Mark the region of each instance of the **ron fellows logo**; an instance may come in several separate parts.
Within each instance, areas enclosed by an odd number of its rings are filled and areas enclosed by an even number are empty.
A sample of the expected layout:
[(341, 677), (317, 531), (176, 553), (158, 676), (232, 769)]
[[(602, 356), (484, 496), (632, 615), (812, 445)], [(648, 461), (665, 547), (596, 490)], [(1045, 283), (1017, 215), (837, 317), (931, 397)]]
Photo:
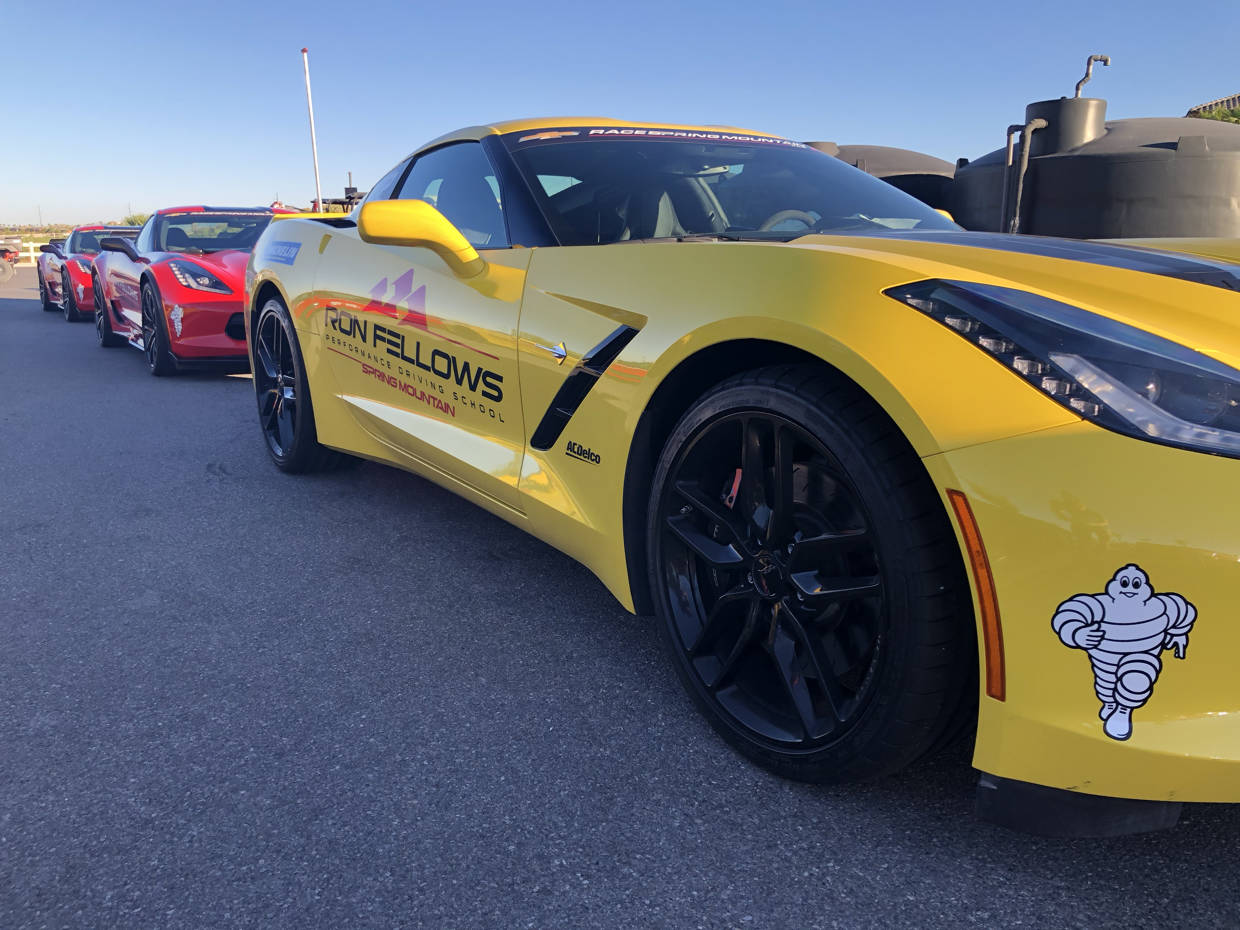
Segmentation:
[(436, 395), (427, 393), (414, 385), (410, 384), (371, 365), (363, 362), (362, 367), (363, 374), (374, 377), (395, 389), (407, 394), (412, 398), (431, 407), (440, 412), (452, 417), (456, 417), (456, 407)]
[[(455, 417), (458, 406), (503, 422), (503, 415), (497, 407), (504, 400), (503, 375), (478, 363), (466, 360), (442, 348), (432, 348), (411, 332), (407, 332), (337, 307), (327, 307), (324, 318), (328, 343), (340, 347), (332, 350), (351, 357), (363, 365), (363, 373), (379, 380), (440, 412)], [(435, 394), (445, 395), (445, 385), (452, 402), (444, 403)], [(385, 368), (405, 377), (404, 381), (383, 370)]]
[(584, 447), (579, 443), (573, 441), (569, 441), (566, 448), (566, 455), (588, 463), (597, 465), (601, 463), (601, 456), (589, 448)]

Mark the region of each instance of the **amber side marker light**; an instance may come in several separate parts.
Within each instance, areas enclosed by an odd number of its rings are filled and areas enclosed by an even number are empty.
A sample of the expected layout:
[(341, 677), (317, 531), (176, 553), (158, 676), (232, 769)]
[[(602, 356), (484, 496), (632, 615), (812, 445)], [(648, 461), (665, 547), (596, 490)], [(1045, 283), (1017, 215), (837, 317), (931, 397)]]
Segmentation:
[(1001, 701), (1005, 700), (1005, 668), (1002, 630), (996, 592), (987, 554), (971, 507), (965, 493), (947, 488), (947, 494), (964, 538), (978, 596), (984, 641), (986, 692), (988, 696)]

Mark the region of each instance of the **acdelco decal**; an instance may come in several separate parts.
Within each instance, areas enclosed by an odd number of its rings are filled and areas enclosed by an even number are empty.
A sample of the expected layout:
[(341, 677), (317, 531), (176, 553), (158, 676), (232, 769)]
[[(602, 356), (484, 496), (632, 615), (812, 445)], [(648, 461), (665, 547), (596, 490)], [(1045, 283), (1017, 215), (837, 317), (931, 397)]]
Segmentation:
[(580, 443), (573, 441), (569, 441), (566, 448), (566, 455), (596, 465), (601, 463), (601, 456), (588, 447), (583, 447)]
[(480, 393), (483, 398), (499, 404), (503, 399), (502, 374), (464, 360), (453, 354), (440, 348), (426, 349), (418, 338), (408, 339), (407, 334), (374, 321), (367, 321), (337, 307), (328, 307), (325, 312), (325, 324), (335, 332), (359, 341), (376, 349), (382, 349), (389, 355), (443, 380), (451, 380), (459, 387)]

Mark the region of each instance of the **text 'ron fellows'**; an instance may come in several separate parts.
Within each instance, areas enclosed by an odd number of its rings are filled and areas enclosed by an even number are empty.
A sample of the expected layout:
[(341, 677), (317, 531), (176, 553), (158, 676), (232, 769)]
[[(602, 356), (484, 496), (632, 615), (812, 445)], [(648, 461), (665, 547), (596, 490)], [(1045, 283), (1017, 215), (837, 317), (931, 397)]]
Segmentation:
[(406, 334), (378, 323), (357, 318), (347, 311), (328, 306), (325, 316), (326, 325), (336, 332), (377, 348), (383, 347), (387, 354), (439, 378), (454, 382), (457, 386), (479, 394), (486, 399), (499, 404), (503, 399), (502, 375), (479, 365), (460, 360), (456, 355), (437, 347), (426, 353), (421, 341), (416, 338), (412, 340), (412, 357), (408, 353), (409, 349)]

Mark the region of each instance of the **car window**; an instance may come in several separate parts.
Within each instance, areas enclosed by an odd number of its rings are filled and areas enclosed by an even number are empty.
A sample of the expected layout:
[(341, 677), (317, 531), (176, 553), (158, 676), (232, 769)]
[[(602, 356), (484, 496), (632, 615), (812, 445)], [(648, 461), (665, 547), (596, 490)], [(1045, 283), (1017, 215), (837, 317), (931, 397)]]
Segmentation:
[(154, 227), (158, 214), (149, 217), (136, 238), (135, 247), (139, 252), (147, 252), (152, 251), (153, 241), (153, 233)]
[(365, 198), (365, 202), (390, 199), (397, 184), (409, 163), (410, 159), (406, 158), (384, 176), (374, 185)]
[(544, 193), (549, 197), (582, 182), (579, 178), (561, 175), (538, 174), (537, 179)]
[(157, 226), (155, 248), (160, 251), (200, 252), (204, 253), (232, 250), (248, 251), (252, 249), (258, 237), (270, 222), (271, 214), (258, 212), (232, 213), (202, 211), (193, 213), (164, 215)]
[(415, 161), (398, 194), (398, 199), (421, 199), (436, 207), (477, 248), (499, 248), (509, 246), (495, 171), (478, 143), (468, 142), (450, 145), (431, 151)]
[(716, 235), (735, 238), (787, 240), (815, 232), (873, 234), (893, 230), (958, 229), (934, 210), (899, 190), (802, 143), (775, 138), (704, 131), (586, 128), (534, 134), (511, 133), (503, 138), (532, 194), (562, 245), (600, 244), (637, 239)]

